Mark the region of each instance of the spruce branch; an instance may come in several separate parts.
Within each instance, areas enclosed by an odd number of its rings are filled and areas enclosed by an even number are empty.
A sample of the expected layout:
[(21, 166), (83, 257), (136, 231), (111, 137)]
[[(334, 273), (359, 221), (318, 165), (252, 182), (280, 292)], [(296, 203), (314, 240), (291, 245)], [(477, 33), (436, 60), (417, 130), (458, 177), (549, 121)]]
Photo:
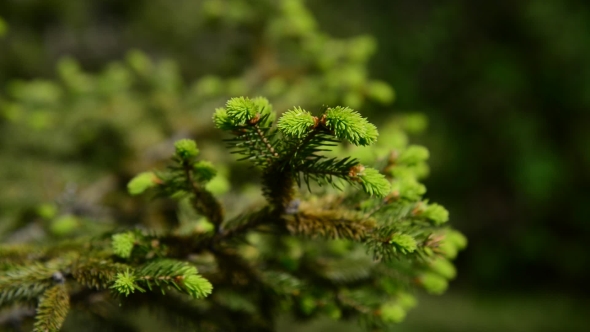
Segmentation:
[(64, 262), (49, 262), (45, 264), (35, 263), (25, 266), (18, 266), (3, 273), (0, 277), (0, 306), (2, 306), (16, 302), (25, 302), (33, 300), (39, 297), (46, 290), (54, 284), (53, 278), (66, 263)]
[[(193, 165), (187, 160), (183, 160), (182, 163), (186, 179), (186, 184), (193, 196), (191, 200), (196, 211), (204, 216), (218, 229), (223, 220), (223, 209), (220, 202), (215, 198), (213, 194), (201, 186), (196, 184), (194, 179), (195, 165)], [(203, 174), (203, 164), (199, 164), (197, 170), (201, 172), (196, 174)], [(202, 180), (206, 180), (211, 171), (206, 169), (207, 175), (199, 177)]]
[(106, 258), (85, 257), (78, 259), (72, 267), (71, 274), (77, 282), (89, 288), (93, 288), (97, 290), (108, 289), (118, 273), (122, 273), (130, 269), (129, 265), (114, 262)]
[(154, 285), (160, 288), (163, 293), (165, 292), (164, 286), (172, 286), (178, 290), (187, 293), (195, 298), (203, 298), (210, 294), (213, 288), (211, 283), (197, 273), (196, 267), (192, 266), (185, 262), (178, 261), (167, 259), (160, 259), (148, 263), (139, 269), (135, 271), (134, 276), (133, 283), (140, 283), (150, 290)]
[(316, 210), (306, 209), (292, 216), (287, 217), (287, 227), (292, 234), (304, 235), (311, 237), (323, 237), (333, 239), (349, 239), (358, 241), (366, 238), (375, 226), (375, 221), (372, 219), (365, 219), (361, 216), (353, 212), (342, 210)]
[(136, 237), (134, 232), (129, 231), (124, 233), (114, 234), (112, 237), (112, 244), (113, 252), (118, 256), (122, 258), (127, 258), (131, 257), (132, 250), (137, 243)]
[(332, 131), (336, 137), (346, 140), (355, 145), (361, 145), (365, 146), (373, 143), (377, 140), (378, 132), (375, 126), (370, 123), (357, 112), (347, 107), (338, 106), (333, 108), (328, 108), (325, 114), (326, 116), (324, 122), (326, 127)]
[(125, 271), (117, 273), (114, 281), (110, 288), (111, 288), (117, 292), (122, 295), (128, 296), (136, 291), (145, 292), (145, 290), (137, 284), (137, 278), (134, 274), (130, 269), (126, 269)]
[(295, 108), (284, 113), (281, 117), (278, 123), (278, 128), (284, 135), (292, 137), (297, 138), (301, 138), (309, 133), (309, 129), (317, 125), (317, 118), (311, 115), (308, 111), (304, 110), (300, 107), (295, 107)]
[[(51, 330), (63, 323), (69, 288), (74, 303), (94, 295), (103, 297), (106, 289), (131, 301), (160, 299), (159, 308), (184, 293), (185, 299), (208, 299), (201, 305), (190, 305), (200, 312), (195, 316), (185, 310), (180, 316), (215, 326), (235, 326), (216, 318), (206, 318), (206, 314), (245, 319), (250, 314), (253, 326), (269, 330), (277, 307), (285, 307), (303, 317), (325, 314), (336, 319), (356, 315), (377, 330), (402, 319), (408, 307), (399, 291), (413, 284), (433, 293), (441, 293), (456, 273), (450, 261), (467, 243), (460, 233), (441, 227), (448, 219), (448, 212), (442, 206), (423, 200), (424, 187), (418, 182), (419, 172), (415, 170), (428, 157), (427, 150), (417, 147), (409, 148), (391, 156), (384, 169), (387, 176), (349, 156), (328, 157), (324, 153), (345, 140), (356, 145), (368, 145), (376, 141), (377, 129), (357, 112), (345, 107), (326, 108), (318, 117), (297, 106), (283, 114), (274, 129), (272, 107), (267, 99), (239, 97), (228, 100), (226, 108), (216, 110), (214, 120), (217, 127), (231, 132), (235, 136), (227, 142), (231, 152), (240, 154), (262, 168), (262, 190), (268, 204), (226, 220), (220, 201), (204, 187), (217, 173), (210, 161), (198, 160), (199, 150), (193, 140), (183, 139), (176, 142), (172, 164), (164, 170), (143, 173), (132, 179), (128, 186), (129, 192), (134, 195), (150, 190), (164, 197), (182, 198), (188, 218), (208, 219), (215, 231), (186, 230), (178, 228), (160, 232), (135, 230), (109, 234), (90, 242), (73, 242), (45, 248), (0, 248), (7, 256), (0, 259), (0, 305), (39, 301), (37, 323), (40, 330)], [(295, 185), (302, 186), (302, 182), (339, 187), (341, 183), (357, 184), (356, 188), (343, 188), (341, 193), (298, 198)], [(28, 257), (43, 259), (47, 263), (19, 264)], [(304, 238), (321, 238), (340, 241), (312, 241)], [(77, 283), (76, 287), (66, 287), (66, 283)], [(59, 299), (63, 304), (56, 304), (51, 298)]]
[(37, 308), (34, 327), (34, 332), (54, 332), (59, 331), (64, 322), (70, 306), (70, 301), (68, 292), (64, 284), (57, 284), (43, 293), (39, 301), (39, 304)]

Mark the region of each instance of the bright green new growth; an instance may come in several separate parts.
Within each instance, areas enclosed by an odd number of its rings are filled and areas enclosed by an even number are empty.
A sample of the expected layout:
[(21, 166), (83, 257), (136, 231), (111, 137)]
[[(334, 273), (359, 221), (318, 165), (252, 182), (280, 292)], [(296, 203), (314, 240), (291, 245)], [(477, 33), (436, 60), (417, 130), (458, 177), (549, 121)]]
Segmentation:
[(357, 176), (360, 181), (364, 190), (370, 195), (380, 197), (384, 197), (391, 192), (391, 184), (387, 180), (384, 175), (377, 170), (373, 168), (369, 168), (367, 167)]
[(216, 170), (211, 162), (207, 161), (199, 161), (193, 165), (193, 169), (195, 174), (198, 178), (199, 183), (200, 182), (207, 182), (214, 178), (217, 174), (217, 170)]
[(197, 269), (193, 266), (185, 262), (177, 261), (170, 259), (161, 259), (149, 263), (142, 268), (136, 271), (136, 282), (145, 285), (150, 291), (155, 286), (159, 287), (162, 292), (166, 292), (162, 286), (172, 286), (178, 290), (183, 291), (195, 298), (203, 298), (211, 294), (213, 287), (209, 281), (199, 275)]
[(396, 303), (385, 303), (380, 307), (381, 315), (383, 321), (393, 323), (397, 323), (402, 322), (406, 315), (406, 310), (400, 305)]
[(390, 243), (396, 246), (401, 252), (405, 254), (412, 253), (417, 250), (417, 245), (416, 241), (412, 236), (405, 234), (398, 233), (393, 235), (390, 241)]
[(429, 157), (429, 152), (426, 148), (421, 146), (411, 145), (398, 157), (397, 161), (401, 163), (410, 164), (415, 164), (427, 160)]
[(440, 242), (439, 249), (443, 256), (449, 259), (455, 259), (459, 251), (465, 248), (467, 244), (467, 240), (464, 235), (456, 231), (452, 230), (448, 230), (445, 235), (445, 238)]
[(439, 295), (445, 292), (448, 287), (448, 281), (442, 276), (436, 273), (426, 272), (419, 279), (421, 283), (425, 290), (432, 294)]
[(453, 264), (449, 261), (443, 258), (437, 258), (432, 261), (430, 265), (431, 269), (435, 272), (447, 279), (452, 279), (456, 277), (456, 270)]
[(112, 248), (114, 253), (118, 256), (122, 258), (128, 258), (130, 257), (136, 242), (135, 234), (132, 232), (127, 232), (123, 233), (112, 235)]
[(232, 130), (236, 128), (237, 126), (232, 120), (229, 116), (226, 109), (224, 108), (217, 108), (213, 116), (213, 120), (216, 128), (224, 130)]
[(182, 139), (175, 142), (175, 148), (177, 157), (178, 156), (182, 159), (187, 159), (192, 158), (197, 156), (199, 152), (197, 145), (195, 141), (190, 139)]
[[(284, 172), (283, 176), (289, 184), (293, 179), (299, 184), (301, 180), (298, 173), (309, 188), (309, 180), (314, 180), (321, 185), (328, 184), (338, 187), (333, 178), (339, 178), (351, 183), (360, 183), (365, 192), (372, 196), (384, 197), (390, 193), (392, 187), (383, 174), (377, 170), (363, 166), (355, 159), (349, 157), (341, 159), (325, 157), (319, 153), (326, 150), (324, 146), (329, 146), (338, 141), (346, 140), (356, 145), (370, 145), (376, 141), (378, 134), (376, 127), (350, 108), (338, 106), (333, 108), (327, 108), (323, 114), (315, 116), (300, 107), (295, 107), (282, 115), (277, 124), (277, 130), (273, 128), (267, 112), (272, 108), (266, 99), (258, 97), (253, 99), (244, 96), (230, 99), (226, 104), (226, 109), (217, 109), (213, 117), (216, 127), (230, 131), (238, 136), (230, 141), (229, 148), (235, 148), (237, 153), (245, 155), (244, 159), (251, 160), (268, 172), (276, 172), (277, 167)], [(282, 176), (274, 173), (275, 179)], [(281, 180), (275, 183), (282, 184)], [(291, 190), (289, 187), (282, 190)]]
[(373, 143), (377, 140), (378, 134), (376, 127), (369, 122), (357, 112), (347, 107), (336, 106), (338, 107), (330, 108), (326, 111), (326, 124), (328, 128), (334, 132), (335, 136), (341, 139), (344, 139), (355, 145), (361, 145), (365, 146)]
[(197, 298), (203, 298), (207, 296), (212, 292), (213, 288), (212, 284), (204, 278), (196, 274), (185, 276), (184, 281), (183, 279), (183, 284), (186, 289), (187, 293), (189, 293), (192, 297)]
[(449, 212), (442, 206), (438, 204), (434, 203), (435, 204), (429, 204), (424, 210), (421, 214), (424, 217), (431, 220), (436, 225), (440, 225), (447, 222), (449, 219)]
[(314, 117), (308, 112), (299, 107), (295, 107), (294, 109), (286, 112), (282, 115), (278, 123), (278, 127), (281, 132), (286, 135), (298, 138), (302, 137), (309, 133), (309, 129), (315, 125)]
[(146, 190), (157, 185), (156, 181), (155, 183), (156, 178), (155, 174), (151, 172), (142, 172), (134, 177), (127, 185), (128, 191), (131, 195), (138, 195), (142, 193)]
[(259, 105), (248, 98), (244, 97), (231, 98), (233, 99), (228, 100), (226, 104), (227, 114), (233, 121), (236, 125), (244, 125), (247, 121), (252, 119), (256, 116), (259, 111)]
[(128, 270), (124, 272), (117, 274), (114, 282), (111, 288), (120, 294), (127, 296), (133, 293), (137, 290), (141, 292), (146, 292), (143, 288), (139, 287), (136, 282), (137, 280), (136, 276)]

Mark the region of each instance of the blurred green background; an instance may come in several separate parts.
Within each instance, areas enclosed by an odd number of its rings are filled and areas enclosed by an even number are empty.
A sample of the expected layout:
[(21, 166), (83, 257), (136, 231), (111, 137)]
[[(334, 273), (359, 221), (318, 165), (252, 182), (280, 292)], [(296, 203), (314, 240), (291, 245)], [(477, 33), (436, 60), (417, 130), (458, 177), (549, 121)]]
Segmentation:
[[(589, 326), (590, 296), (586, 286), (590, 273), (590, 2), (579, 0), (468, 1), (386, 0), (320, 0), (306, 2), (320, 29), (338, 39), (371, 34), (379, 46), (369, 62), (369, 76), (391, 84), (397, 97), (392, 107), (369, 101), (362, 104), (374, 119), (387, 119), (400, 114), (427, 114), (429, 128), (411, 140), (429, 147), (431, 154), (431, 175), (426, 181), (429, 197), (451, 211), (452, 224), (467, 235), (470, 247), (457, 258), (459, 276), (444, 297), (423, 297), (419, 306), (409, 314), (399, 331), (580, 331)], [(151, 147), (150, 153), (160, 155), (154, 146), (180, 133), (191, 132), (203, 147), (211, 135), (210, 113), (188, 113), (193, 108), (212, 110), (216, 102), (192, 101), (193, 92), (213, 85), (209, 75), (226, 79), (242, 74), (247, 79), (230, 81), (225, 94), (248, 92), (248, 70), (264, 53), (258, 32), (274, 22), (264, 17), (273, 1), (110, 0), (0, 0), (0, 115), (0, 185), (4, 188), (0, 205), (0, 231), (16, 230), (35, 214), (34, 207), (43, 202), (70, 197), (64, 183), (51, 183), (58, 169), (70, 171), (77, 178), (92, 179), (96, 187), (122, 187), (135, 172), (144, 168), (134, 155)], [(85, 96), (86, 75), (100, 74), (106, 81), (99, 94), (108, 94), (110, 89), (130, 89), (120, 61), (126, 61), (139, 77), (146, 66), (143, 54), (157, 63), (149, 82), (104, 106)], [(60, 125), (51, 135), (31, 128), (46, 128), (46, 106), (68, 104), (68, 119), (87, 109), (98, 110), (83, 121)], [(133, 201), (120, 204), (121, 197), (110, 195), (100, 201), (106, 206), (119, 206), (118, 221), (134, 221)], [(60, 96), (49, 82), (59, 77), (81, 91)], [(254, 92), (264, 93), (291, 88), (277, 81)], [(79, 203), (67, 205), (69, 209), (91, 209), (93, 217), (105, 212)], [(293, 24), (303, 29), (311, 23), (299, 12)], [(141, 103), (133, 97), (151, 89), (157, 92)], [(354, 103), (356, 95), (347, 94), (334, 100)], [(121, 172), (114, 178), (99, 177), (113, 168)], [(29, 125), (16, 129), (14, 122), (25, 116)], [(120, 133), (135, 127), (142, 129), (128, 137)], [(294, 95), (279, 108), (299, 103)], [(328, 330), (321, 321), (311, 325), (318, 330)], [(93, 201), (95, 192), (90, 191), (86, 201)], [(59, 187), (65, 193), (40, 187)], [(155, 158), (142, 156), (145, 165)], [(32, 110), (21, 117), (21, 108)]]

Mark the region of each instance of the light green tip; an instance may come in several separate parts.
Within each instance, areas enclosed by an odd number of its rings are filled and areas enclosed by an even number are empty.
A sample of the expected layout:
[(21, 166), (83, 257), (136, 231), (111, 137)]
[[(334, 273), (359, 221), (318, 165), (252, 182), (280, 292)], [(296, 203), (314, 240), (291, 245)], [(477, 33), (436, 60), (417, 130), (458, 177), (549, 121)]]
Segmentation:
[(134, 177), (127, 185), (128, 192), (132, 195), (138, 195), (142, 193), (149, 188), (153, 187), (157, 184), (156, 179), (157, 179), (154, 173), (150, 172), (142, 172)]
[(420, 200), (421, 196), (425, 194), (426, 190), (426, 187), (415, 179), (410, 177), (403, 178), (397, 179), (392, 183), (392, 192), (401, 197), (410, 200)]
[(176, 141), (174, 145), (175, 145), (176, 155), (183, 159), (186, 159), (190, 158), (195, 157), (198, 155), (199, 151), (197, 147), (197, 145), (195, 141), (190, 139), (182, 139), (177, 141)]
[(439, 295), (445, 292), (448, 287), (448, 281), (443, 277), (437, 274), (428, 272), (420, 276), (419, 280), (421, 284), (428, 293), (436, 295)]
[(132, 252), (135, 245), (135, 240), (136, 242), (135, 236), (133, 232), (125, 232), (127, 233), (114, 234), (112, 237), (112, 248), (114, 253), (118, 256), (122, 258), (129, 258)]
[(205, 182), (209, 181), (216, 176), (217, 172), (217, 171), (211, 162), (207, 161), (200, 161), (196, 163), (195, 163), (193, 167), (193, 168), (195, 175), (199, 181), (201, 181)]
[(224, 130), (231, 130), (236, 129), (237, 126), (232, 119), (228, 116), (227, 111), (225, 108), (217, 108), (213, 116), (213, 120), (216, 128)]
[(284, 134), (290, 136), (300, 138), (309, 132), (310, 128), (314, 126), (315, 123), (314, 118), (309, 112), (299, 107), (295, 107), (295, 108), (284, 113), (279, 120), (278, 125), (279, 130)]
[(381, 305), (380, 310), (382, 320), (387, 323), (398, 323), (404, 320), (406, 315), (406, 311), (400, 304), (388, 302)]
[(417, 245), (416, 241), (412, 236), (405, 234), (398, 233), (393, 235), (390, 241), (390, 243), (396, 246), (399, 250), (401, 252), (404, 254), (412, 253), (413, 252), (417, 249)]
[(258, 108), (256, 103), (248, 98), (244, 96), (232, 98), (227, 101), (226, 105), (227, 115), (231, 118), (233, 122), (240, 125), (247, 123), (245, 122), (254, 118), (258, 112)]
[(267, 98), (258, 96), (260, 97), (256, 97), (251, 100), (253, 104), (254, 104), (256, 108), (256, 112), (261, 114), (262, 115), (268, 114), (272, 112), (273, 109), (272, 106)]
[(442, 255), (447, 258), (451, 260), (455, 258), (460, 250), (464, 249), (467, 245), (467, 240), (465, 236), (461, 233), (454, 230), (448, 229), (443, 240), (440, 243), (438, 248)]
[(440, 257), (441, 258), (437, 258), (430, 263), (430, 268), (435, 272), (449, 280), (455, 278), (456, 276), (456, 269), (454, 266), (451, 262), (444, 258)]
[(335, 136), (341, 139), (344, 139), (355, 145), (361, 145), (365, 146), (376, 142), (378, 135), (377, 128), (369, 122), (357, 112), (347, 107), (336, 106), (338, 107), (330, 108), (326, 112), (326, 126), (333, 131)]
[(387, 196), (391, 191), (391, 185), (384, 175), (374, 168), (369, 168), (367, 167), (362, 169), (357, 176), (360, 181), (362, 186), (365, 191), (372, 196), (383, 197)]
[(197, 274), (193, 274), (184, 277), (183, 284), (189, 294), (195, 298), (203, 298), (211, 294), (213, 287), (209, 281)]
[(407, 164), (414, 164), (425, 161), (429, 158), (429, 151), (425, 147), (416, 145), (411, 145), (404, 151), (400, 155), (397, 160), (398, 163)]
[(442, 206), (438, 204), (434, 203), (427, 206), (421, 214), (424, 217), (431, 220), (437, 226), (447, 222), (449, 219), (449, 212)]
[(116, 274), (115, 280), (111, 288), (114, 289), (121, 294), (127, 296), (130, 294), (134, 293), (135, 290), (139, 290), (141, 292), (145, 292), (145, 290), (136, 284), (136, 277), (128, 269), (124, 272)]

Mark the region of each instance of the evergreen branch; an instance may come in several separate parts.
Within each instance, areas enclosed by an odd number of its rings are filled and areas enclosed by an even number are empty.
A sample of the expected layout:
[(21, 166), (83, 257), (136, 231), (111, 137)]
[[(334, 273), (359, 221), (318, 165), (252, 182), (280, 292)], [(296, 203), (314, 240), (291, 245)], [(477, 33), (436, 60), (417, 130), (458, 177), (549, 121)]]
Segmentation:
[(317, 126), (317, 118), (313, 116), (307, 111), (304, 110), (300, 107), (295, 107), (295, 108), (284, 113), (281, 117), (278, 123), (278, 127), (281, 132), (287, 136), (289, 136), (297, 138), (301, 138), (307, 134), (312, 127)]
[(6, 272), (0, 276), (0, 307), (18, 301), (30, 301), (35, 299), (41, 295), (46, 289), (52, 286), (54, 277), (62, 276), (59, 272), (60, 264), (44, 264), (35, 263), (27, 266), (19, 266)]
[(369, 145), (373, 143), (377, 140), (378, 132), (375, 126), (370, 123), (357, 112), (347, 107), (336, 106), (338, 107), (326, 109), (325, 117), (322, 123), (333, 132), (335, 136), (341, 139), (344, 139), (355, 145)]
[(253, 161), (257, 165), (263, 166), (266, 164), (279, 157), (279, 155), (273, 146), (273, 138), (276, 132), (267, 125), (274, 116), (271, 105), (265, 98), (259, 97), (252, 99), (243, 97), (229, 99), (226, 104), (226, 109), (217, 109), (213, 118), (215, 123), (218, 128), (226, 130), (231, 130), (238, 134), (235, 138), (227, 140), (229, 149), (234, 149), (233, 153), (237, 153), (247, 155), (242, 160), (248, 159)]
[(114, 253), (118, 256), (125, 259), (130, 258), (132, 253), (133, 249), (137, 243), (136, 236), (134, 232), (128, 231), (128, 232), (116, 234), (112, 235), (112, 248)]
[(291, 171), (289, 168), (282, 168), (273, 165), (273, 166), (267, 168), (263, 174), (262, 179), (262, 188), (263, 194), (270, 204), (277, 212), (279, 214), (283, 213), (286, 207), (293, 198), (294, 192), (294, 183)]
[(88, 257), (79, 260), (73, 265), (71, 273), (74, 278), (77, 282), (90, 288), (101, 289), (108, 289), (110, 284), (112, 283), (118, 273), (121, 273), (131, 268), (127, 265), (113, 262), (107, 259), (104, 259)]
[(340, 141), (334, 139), (332, 135), (327, 132), (324, 127), (316, 125), (320, 121), (314, 116), (314, 123), (317, 123), (306, 134), (302, 133), (291, 138), (286, 139), (283, 143), (281, 148), (282, 152), (282, 158), (281, 158), (283, 166), (290, 165), (293, 170), (295, 170), (306, 161), (314, 161), (323, 158), (323, 156), (316, 154), (323, 151), (328, 151), (325, 147), (334, 146)]
[[(233, 154), (241, 154), (245, 156), (237, 161), (248, 160), (252, 162), (256, 165), (264, 167), (279, 157), (278, 153), (273, 146), (273, 140), (276, 132), (269, 127), (261, 127), (256, 123), (242, 127), (237, 131), (238, 135), (233, 138), (224, 140)], [(269, 116), (265, 116), (258, 121), (263, 122)]]
[(341, 159), (335, 158), (325, 159), (323, 156), (299, 166), (297, 169), (301, 174), (305, 183), (307, 183), (309, 189), (309, 181), (313, 180), (320, 185), (326, 184), (330, 184), (337, 188), (339, 188), (334, 181), (334, 177), (341, 179), (350, 183), (353, 183), (353, 177), (350, 176), (350, 170), (358, 164), (358, 162), (355, 158), (348, 157)]
[(35, 332), (54, 332), (59, 331), (64, 322), (70, 306), (69, 296), (64, 284), (58, 284), (44, 292), (44, 293), (40, 299), (35, 320), (34, 329)]
[(253, 127), (255, 132), (258, 136), (262, 143), (263, 143), (267, 150), (267, 155), (269, 155), (275, 158), (279, 157), (278, 153), (276, 152), (269, 139), (267, 138), (266, 133), (263, 132), (257, 123), (256, 123), (251, 126)]
[(35, 247), (28, 245), (24, 245), (21, 244), (17, 245), (12, 245), (0, 246), (0, 271), (8, 268), (22, 262), (30, 260), (36, 260), (44, 255), (44, 250), (40, 248)]
[(221, 233), (216, 235), (213, 240), (214, 245), (219, 243), (226, 242), (236, 236), (244, 235), (249, 231), (263, 224), (277, 224), (277, 218), (275, 213), (273, 213), (271, 208), (267, 206), (257, 211), (241, 215), (229, 220), (223, 225)]
[(193, 195), (192, 199), (193, 205), (196, 211), (204, 216), (215, 226), (216, 230), (219, 228), (223, 220), (223, 209), (219, 201), (215, 198), (211, 192), (195, 184), (193, 177), (193, 167), (187, 160), (183, 160), (182, 165), (185, 173), (186, 185), (189, 189), (189, 190)]
[(127, 296), (133, 293), (137, 290), (141, 292), (145, 292), (145, 290), (137, 284), (137, 279), (138, 279), (130, 269), (126, 269), (126, 270), (117, 274), (113, 283), (110, 288), (116, 290), (120, 294)]
[(161, 259), (146, 264), (135, 272), (136, 279), (135, 281), (143, 283), (150, 290), (152, 290), (152, 284), (159, 287), (164, 294), (164, 286), (173, 286), (178, 290), (187, 293), (195, 298), (203, 298), (210, 294), (212, 290), (212, 285), (205, 279), (198, 274), (196, 267), (192, 266), (185, 262), (166, 259)]
[(293, 234), (299, 234), (312, 237), (317, 237), (317, 236), (335, 239), (342, 238), (356, 240), (361, 240), (366, 238), (371, 230), (376, 226), (374, 219), (365, 219), (358, 215), (347, 211), (331, 210), (304, 210), (294, 215), (286, 218), (287, 224), (287, 229)]
[(396, 231), (390, 227), (380, 227), (375, 229), (371, 236), (366, 238), (365, 242), (376, 260), (390, 260), (394, 258), (398, 258), (401, 256), (408, 256), (413, 257), (422, 254), (422, 252), (416, 249), (420, 249), (417, 240), (412, 236)]

